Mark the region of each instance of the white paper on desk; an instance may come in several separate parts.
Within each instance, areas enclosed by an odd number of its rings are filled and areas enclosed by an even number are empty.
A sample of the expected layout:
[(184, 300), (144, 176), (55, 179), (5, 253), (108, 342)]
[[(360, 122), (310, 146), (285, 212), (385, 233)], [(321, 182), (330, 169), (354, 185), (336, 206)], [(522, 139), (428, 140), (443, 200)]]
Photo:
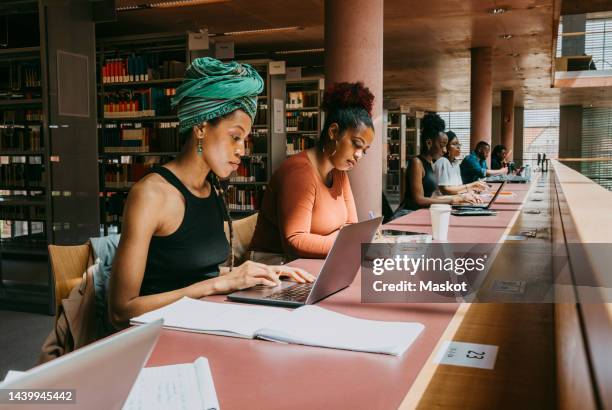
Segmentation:
[(236, 337), (253, 338), (257, 330), (264, 327), (281, 316), (291, 314), (286, 310), (281, 308), (208, 302), (183, 297), (182, 299), (159, 309), (146, 313), (131, 320), (130, 324), (146, 324), (163, 317), (165, 328), (195, 332), (216, 334)]
[(357, 351), (387, 354), (401, 356), (417, 338), (424, 328), (421, 323), (393, 322), (388, 322), (360, 319), (344, 315), (312, 305), (306, 305), (295, 310), (289, 315), (278, 319), (272, 323), (270, 327), (257, 332), (256, 337), (277, 341), (307, 345)]
[(200, 357), (193, 363), (145, 368), (142, 369), (124, 405), (123, 410), (215, 410), (220, 409), (209, 365), (206, 358)]

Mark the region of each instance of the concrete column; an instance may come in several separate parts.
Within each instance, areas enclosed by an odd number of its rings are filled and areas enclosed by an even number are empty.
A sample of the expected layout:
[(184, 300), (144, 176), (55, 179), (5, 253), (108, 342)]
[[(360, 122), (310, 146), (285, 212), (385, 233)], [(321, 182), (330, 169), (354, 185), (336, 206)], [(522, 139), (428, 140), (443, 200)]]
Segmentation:
[(366, 158), (362, 159), (350, 174), (351, 185), (356, 204), (359, 220), (367, 219), (370, 211), (381, 216), (381, 197), (383, 189), (383, 165), (382, 156), (383, 126), (382, 110), (383, 100), (383, 0), (325, 0), (325, 76), (327, 85), (337, 82), (351, 82), (362, 81), (371, 91), (375, 97), (372, 115), (374, 122), (376, 136)]
[(512, 160), (514, 153), (513, 147), (514, 145), (514, 94), (513, 90), (502, 90), (501, 95), (501, 144), (505, 146), (508, 151), (512, 150), (507, 157), (508, 162)]
[(524, 107), (515, 107), (514, 112), (514, 136), (513, 153), (513, 157), (518, 160), (514, 160), (519, 166), (522, 165), (523, 152), (524, 138)]
[(471, 48), (471, 85), (470, 96), (471, 126), (470, 149), (473, 150), (476, 144), (480, 141), (485, 141), (491, 144), (492, 114), (492, 54), (491, 47)]

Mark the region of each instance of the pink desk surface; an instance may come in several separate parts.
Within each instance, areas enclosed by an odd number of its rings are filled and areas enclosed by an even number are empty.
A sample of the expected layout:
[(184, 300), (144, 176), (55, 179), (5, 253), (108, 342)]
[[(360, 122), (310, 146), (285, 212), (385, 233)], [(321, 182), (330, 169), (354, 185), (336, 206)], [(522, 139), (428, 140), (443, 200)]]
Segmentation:
[[(319, 303), (321, 307), (361, 318), (391, 321), (420, 322), (426, 326), (424, 332), (402, 357), (276, 343), (264, 341), (163, 330), (147, 366), (153, 366), (191, 362), (200, 356), (208, 357), (219, 401), (222, 409), (394, 409), (399, 406), (457, 309), (458, 304), (361, 304), (360, 299), (360, 279), (359, 274), (351, 286)], [(516, 210), (499, 212), (496, 216), (484, 217), (452, 218), (448, 239), (464, 242), (479, 241), (498, 242)], [(430, 232), (428, 210), (421, 210), (410, 214), (389, 226)], [(322, 260), (298, 260), (293, 263), (316, 274), (322, 264)], [(527, 191), (509, 186), (507, 190), (513, 190), (523, 199)], [(225, 300), (225, 296), (213, 296), (206, 300), (220, 302)]]

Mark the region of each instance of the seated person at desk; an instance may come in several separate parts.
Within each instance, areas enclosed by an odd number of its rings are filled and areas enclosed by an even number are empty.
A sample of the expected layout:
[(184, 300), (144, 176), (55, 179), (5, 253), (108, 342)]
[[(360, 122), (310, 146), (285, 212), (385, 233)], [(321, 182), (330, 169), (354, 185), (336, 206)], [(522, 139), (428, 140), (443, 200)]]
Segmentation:
[(464, 158), (460, 165), (462, 181), (465, 184), (473, 182), (485, 177), (490, 176), (509, 173), (507, 167), (495, 170), (491, 170), (487, 169), (486, 159), (490, 152), (490, 145), (484, 141), (477, 142), (477, 144), (473, 152)]
[(501, 145), (496, 145), (493, 149), (491, 156), (491, 170), (498, 170), (508, 166), (506, 159), (508, 152), (505, 146), (500, 144)]
[(405, 175), (406, 188), (403, 200), (393, 218), (399, 217), (421, 208), (427, 208), (432, 204), (456, 204), (468, 202), (476, 202), (475, 198), (469, 194), (438, 196), (434, 195), (438, 188), (438, 184), (433, 167), (434, 162), (445, 154), (448, 141), (448, 137), (443, 131), (445, 127), (445, 121), (435, 113), (427, 113), (422, 121), (421, 140), (421, 154), (411, 159)]
[[(109, 317), (115, 327), (125, 327), (131, 318), (164, 306), (184, 297), (199, 298), (209, 295), (227, 293), (261, 284), (272, 286), (277, 285), (280, 275), (288, 276), (299, 282), (312, 281), (313, 277), (304, 271), (294, 268), (261, 265), (250, 261), (233, 269), (232, 238), (232, 227), (227, 208), (220, 190), (218, 177), (226, 178), (237, 169), (245, 149), (245, 139), (249, 134), (257, 108), (256, 96), (263, 90), (263, 80), (252, 67), (234, 62), (226, 64), (211, 58), (196, 58), (187, 70), (185, 78), (172, 102), (177, 108), (180, 136), (185, 139), (182, 150), (175, 160), (155, 169), (131, 188), (125, 208), (123, 231), (114, 261), (109, 286)], [(229, 245), (224, 232), (224, 219), (228, 221), (230, 234)], [(230, 268), (219, 269), (219, 265), (229, 259)]]
[(252, 260), (280, 263), (298, 257), (309, 258), (325, 258), (330, 250), (339, 230), (343, 225), (357, 222), (356, 208), (347, 172), (357, 165), (358, 161), (364, 157), (374, 138), (374, 130), (371, 114), (374, 95), (361, 83), (336, 83), (327, 88), (323, 98), (322, 108), (325, 113), (325, 124), (315, 147), (306, 150), (287, 159), (274, 174), (265, 192), (250, 249)]
[(436, 176), (439, 192), (444, 195), (451, 195), (464, 193), (479, 192), (487, 189), (487, 185), (483, 182), (477, 181), (467, 184), (462, 183), (460, 168), (460, 162), (458, 158), (461, 152), (461, 145), (457, 136), (454, 132), (449, 130), (446, 134), (448, 138), (448, 142), (446, 148), (446, 154), (438, 159), (434, 164), (434, 169)]

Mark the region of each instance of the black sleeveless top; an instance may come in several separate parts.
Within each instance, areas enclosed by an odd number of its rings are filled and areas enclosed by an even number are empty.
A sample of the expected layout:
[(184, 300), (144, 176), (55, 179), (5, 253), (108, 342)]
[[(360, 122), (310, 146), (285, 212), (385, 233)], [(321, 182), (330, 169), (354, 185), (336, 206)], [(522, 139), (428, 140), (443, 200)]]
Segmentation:
[[(437, 179), (431, 163), (420, 155), (412, 158), (411, 161), (420, 160), (423, 165), (425, 172), (425, 174), (422, 179), (423, 191), (425, 197), (431, 197), (438, 187), (437, 183)], [(406, 189), (402, 203), (401, 208), (412, 210), (417, 210), (419, 207), (412, 197), (411, 180), (406, 174)]]
[(210, 195), (206, 198), (200, 198), (191, 193), (185, 186), (169, 169), (162, 167), (156, 167), (152, 171), (162, 176), (182, 194), (185, 200), (185, 209), (182, 223), (175, 232), (167, 236), (153, 236), (150, 242), (145, 270), (140, 292), (141, 296), (166, 292), (185, 287), (200, 281), (218, 276), (219, 270), (218, 265), (222, 263), (229, 257), (229, 245), (224, 232), (224, 215), (221, 203), (222, 199), (218, 197), (213, 187)]

